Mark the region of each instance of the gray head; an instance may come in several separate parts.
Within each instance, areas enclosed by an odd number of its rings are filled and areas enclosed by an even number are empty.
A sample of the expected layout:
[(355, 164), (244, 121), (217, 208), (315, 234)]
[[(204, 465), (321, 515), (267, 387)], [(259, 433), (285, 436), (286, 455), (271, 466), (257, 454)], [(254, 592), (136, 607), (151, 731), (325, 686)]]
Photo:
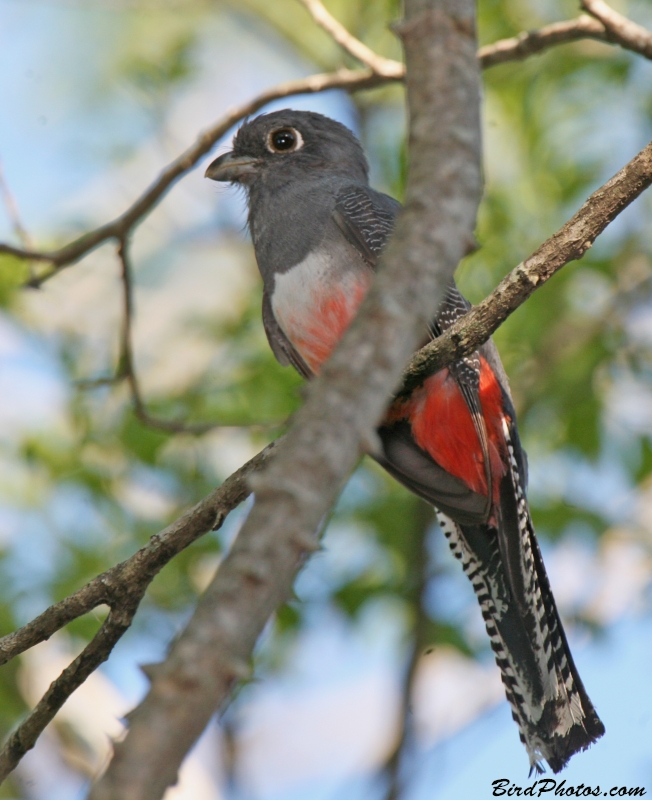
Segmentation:
[(221, 156), (211, 163), (204, 176), (214, 180), (240, 183), (250, 190), (260, 183), (276, 185), (313, 177), (320, 179), (336, 175), (346, 176), (353, 183), (368, 183), (368, 165), (360, 144), (351, 131), (343, 125), (325, 116), (313, 112), (286, 110), (261, 115), (241, 126), (234, 140), (232, 151)]

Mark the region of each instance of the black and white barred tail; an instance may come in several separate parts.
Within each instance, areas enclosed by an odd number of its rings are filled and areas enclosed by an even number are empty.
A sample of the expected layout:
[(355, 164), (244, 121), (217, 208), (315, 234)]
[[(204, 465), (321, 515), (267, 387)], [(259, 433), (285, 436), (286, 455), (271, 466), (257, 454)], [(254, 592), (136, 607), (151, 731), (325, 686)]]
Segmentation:
[(574, 753), (585, 749), (604, 734), (604, 728), (584, 688), (573, 661), (545, 570), (531, 520), (507, 423), (504, 425), (510, 460), (509, 469), (501, 481), (499, 522), (497, 527), (486, 525), (459, 525), (439, 511), (438, 518), (454, 555), (459, 560), (476, 593), (508, 699), (532, 768), (541, 773), (541, 761), (545, 759), (555, 774), (560, 771)]

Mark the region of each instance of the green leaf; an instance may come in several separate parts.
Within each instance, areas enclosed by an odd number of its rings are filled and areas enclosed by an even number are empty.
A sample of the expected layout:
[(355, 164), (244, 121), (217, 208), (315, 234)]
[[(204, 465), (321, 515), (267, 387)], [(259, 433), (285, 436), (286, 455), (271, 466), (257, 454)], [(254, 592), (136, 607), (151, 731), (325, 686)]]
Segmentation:
[(9, 306), (17, 290), (21, 288), (29, 278), (29, 264), (27, 260), (18, 258), (11, 255), (0, 253), (0, 307), (5, 307)]
[(421, 633), (421, 640), (423, 648), (426, 654), (436, 646), (443, 645), (448, 645), (454, 647), (462, 653), (470, 657), (474, 654), (465, 638), (455, 626), (428, 618), (423, 625), (423, 629)]

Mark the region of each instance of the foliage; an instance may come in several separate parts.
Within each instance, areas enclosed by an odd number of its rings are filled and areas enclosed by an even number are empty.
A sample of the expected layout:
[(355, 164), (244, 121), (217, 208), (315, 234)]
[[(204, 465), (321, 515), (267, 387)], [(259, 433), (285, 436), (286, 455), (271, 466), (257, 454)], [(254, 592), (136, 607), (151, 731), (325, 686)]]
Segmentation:
[[(52, 335), (59, 363), (73, 387), (60, 430), (34, 433), (3, 445), (3, 458), (21, 466), (19, 475), (0, 483), (3, 504), (17, 512), (33, 544), (48, 538), (48, 561), (25, 571), (25, 543), (9, 543), (0, 558), (0, 625), (4, 633), (52, 600), (59, 599), (128, 554), (224, 477), (226, 470), (213, 455), (222, 434), (212, 432), (198, 438), (149, 429), (134, 415), (124, 384), (91, 389), (75, 386), (89, 357), (84, 339), (61, 332)], [(508, 320), (495, 337), (511, 379), (523, 440), (534, 460), (558, 453), (596, 468), (605, 455), (621, 462), (633, 486), (647, 480), (652, 472), (652, 445), (646, 431), (630, 430), (620, 444), (609, 430), (610, 406), (623, 370), (641, 385), (650, 385), (649, 352), (632, 338), (628, 324), (634, 310), (650, 303), (652, 244), (634, 213), (577, 265), (569, 266)], [(479, 249), (459, 269), (459, 285), (476, 302), (551, 233), (615, 167), (610, 147), (597, 145), (591, 126), (607, 123), (602, 108), (603, 94), (626, 96), (639, 111), (639, 139), (649, 138), (651, 99), (630, 55), (593, 41), (561, 47), (523, 63), (505, 65), (486, 72), (487, 185), (478, 226)], [(273, 360), (260, 324), (260, 287), (254, 284), (229, 315), (216, 319), (198, 314), (184, 324), (216, 353), (205, 369), (184, 384), (148, 397), (151, 412), (164, 418), (211, 419), (252, 431), (236, 433), (250, 450), (277, 435), (301, 401), (299, 378)], [(417, 543), (432, 536), (420, 502), (366, 461), (334, 514), (332, 529), (351, 527), (374, 544), (367, 561), (332, 581), (326, 602), (354, 621), (365, 606), (387, 595), (405, 607), (408, 630), (415, 620), (417, 572), (424, 566)], [(144, 21), (136, 16), (125, 18), (130, 31), (118, 66), (123, 80), (164, 114), (172, 95), (193, 80), (203, 27), (211, 14), (244, 16), (261, 37), (293, 49), (325, 70), (347, 61), (295, 4), (248, 1), (244, 6), (225, 3), (206, 11), (200, 4), (175, 36), (166, 24), (154, 47), (139, 35)], [(353, 97), (362, 133), (379, 186), (401, 197), (405, 171), (402, 97), (396, 87)], [(224, 543), (210, 534), (172, 562), (152, 585), (143, 617), (153, 610), (177, 615), (191, 607)], [(547, 2), (545, 20), (532, 0), (482, 0), (479, 23), (483, 43), (575, 13), (571, 3)], [(332, 4), (332, 12), (380, 53), (396, 58), (399, 48), (385, 24), (398, 14), (395, 1), (380, 4), (361, 1)], [(535, 525), (546, 535), (558, 537), (580, 520), (599, 537), (610, 523), (601, 507), (582, 507), (575, 498), (534, 496)], [(449, 643), (467, 653), (476, 649), (461, 622), (428, 605), (425, 644)], [(14, 296), (29, 267), (15, 259), (0, 255), (0, 303), (23, 324), (30, 317)], [(0, 685), (3, 734), (24, 711), (14, 666), (3, 670)], [(304, 625), (306, 604), (291, 602), (276, 617), (276, 636), (284, 642)], [(80, 640), (88, 640), (97, 629), (97, 619), (83, 618), (70, 631)], [(111, 373), (112, 345), (106, 345), (105, 373)], [(152, 256), (164, 268), (164, 252)], [(187, 238), (203, 235), (189, 226)], [(630, 156), (619, 152), (618, 164)]]

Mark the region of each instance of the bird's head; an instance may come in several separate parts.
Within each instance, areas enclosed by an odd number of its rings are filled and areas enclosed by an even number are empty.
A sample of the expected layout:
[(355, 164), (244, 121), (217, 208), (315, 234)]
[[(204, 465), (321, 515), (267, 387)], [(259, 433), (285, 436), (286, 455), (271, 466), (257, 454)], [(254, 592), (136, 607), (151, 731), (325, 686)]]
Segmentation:
[(233, 142), (233, 150), (222, 155), (213, 161), (206, 170), (205, 176), (213, 180), (240, 183), (249, 189), (261, 179), (265, 182), (286, 181), (315, 176), (345, 175), (353, 182), (367, 182), (368, 165), (360, 144), (352, 132), (342, 124), (317, 113), (287, 109), (259, 116), (241, 126)]

